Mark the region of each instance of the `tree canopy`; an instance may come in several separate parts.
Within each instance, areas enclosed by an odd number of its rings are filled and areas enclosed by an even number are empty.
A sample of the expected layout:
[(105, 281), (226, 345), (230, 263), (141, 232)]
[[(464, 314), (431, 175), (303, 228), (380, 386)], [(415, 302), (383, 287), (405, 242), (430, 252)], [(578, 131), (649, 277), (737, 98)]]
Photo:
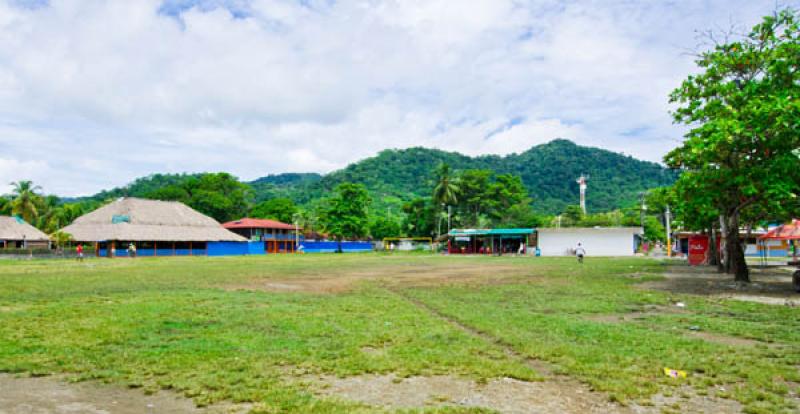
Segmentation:
[(766, 17), (743, 38), (717, 45), (699, 56), (696, 63), (703, 71), (689, 77), (671, 95), (671, 102), (680, 105), (674, 113), (675, 122), (691, 126), (682, 145), (664, 157), (668, 165), (689, 173), (677, 183), (677, 192), (690, 211), (701, 212), (699, 218), (708, 219), (714, 213), (719, 213), (726, 240), (727, 267), (739, 281), (750, 281), (739, 234), (742, 218), (756, 219), (752, 212), (778, 209), (777, 216), (788, 210), (798, 211), (797, 190), (800, 186), (800, 162), (797, 151), (800, 146), (800, 89), (800, 18), (795, 10), (784, 10)]
[(253, 207), (249, 215), (250, 217), (257, 218), (272, 219), (287, 223), (294, 223), (295, 215), (300, 211), (293, 201), (287, 198), (274, 198), (262, 202)]
[(360, 238), (366, 236), (369, 228), (368, 210), (371, 200), (366, 189), (362, 184), (344, 183), (336, 187), (334, 194), (328, 201), (321, 218), (324, 230), (338, 240)]

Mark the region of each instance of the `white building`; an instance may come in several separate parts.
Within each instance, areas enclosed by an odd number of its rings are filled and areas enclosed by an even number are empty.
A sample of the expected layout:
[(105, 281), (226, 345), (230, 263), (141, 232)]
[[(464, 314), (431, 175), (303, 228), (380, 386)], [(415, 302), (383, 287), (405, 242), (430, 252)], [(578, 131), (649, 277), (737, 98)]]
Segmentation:
[(634, 256), (636, 247), (636, 240), (643, 232), (641, 227), (597, 228), (587, 228), (574, 227), (570, 228), (537, 228), (538, 238), (538, 245), (542, 256), (559, 256), (572, 255), (574, 250), (578, 243), (582, 244), (588, 256)]

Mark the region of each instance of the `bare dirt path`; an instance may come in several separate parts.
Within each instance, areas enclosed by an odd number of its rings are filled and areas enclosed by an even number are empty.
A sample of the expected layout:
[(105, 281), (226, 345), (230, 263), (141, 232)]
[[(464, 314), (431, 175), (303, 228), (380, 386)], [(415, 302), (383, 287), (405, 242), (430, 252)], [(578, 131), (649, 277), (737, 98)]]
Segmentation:
[(730, 275), (718, 273), (714, 267), (705, 266), (671, 265), (664, 274), (665, 279), (659, 281), (642, 283), (639, 287), (645, 289), (656, 289), (678, 294), (691, 294), (726, 299), (756, 302), (775, 305), (800, 306), (800, 295), (794, 289), (792, 285), (792, 271), (797, 269), (786, 267), (772, 267), (762, 268), (755, 266), (751, 266), (751, 284), (736, 283)]

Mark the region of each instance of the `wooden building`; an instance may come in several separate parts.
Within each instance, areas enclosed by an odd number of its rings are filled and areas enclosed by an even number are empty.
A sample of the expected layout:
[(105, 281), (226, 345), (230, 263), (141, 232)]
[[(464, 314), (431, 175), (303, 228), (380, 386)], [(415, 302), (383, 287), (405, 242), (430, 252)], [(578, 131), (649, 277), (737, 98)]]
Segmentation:
[(74, 242), (90, 243), (95, 245), (98, 256), (116, 257), (128, 255), (128, 247), (132, 242), (136, 247), (136, 256), (239, 255), (257, 253), (245, 238), (225, 229), (214, 219), (204, 215), (179, 202), (160, 201), (135, 198), (122, 198), (80, 217), (61, 231), (72, 235)]
[(266, 219), (242, 218), (242, 219), (224, 223), (223, 227), (251, 241), (260, 241), (264, 242), (264, 249), (266, 253), (294, 253), (297, 249), (297, 245), (302, 241), (302, 237), (296, 234), (295, 227), (289, 224), (274, 220)]
[(47, 235), (26, 222), (21, 217), (0, 216), (0, 248), (18, 249), (39, 248), (49, 248), (49, 239)]

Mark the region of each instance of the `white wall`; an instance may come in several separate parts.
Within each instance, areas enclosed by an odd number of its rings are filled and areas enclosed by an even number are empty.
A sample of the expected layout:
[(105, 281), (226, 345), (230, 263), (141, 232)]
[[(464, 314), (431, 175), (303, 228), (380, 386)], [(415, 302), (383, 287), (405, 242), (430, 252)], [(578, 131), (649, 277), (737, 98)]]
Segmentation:
[(634, 228), (626, 227), (624, 228), (549, 228), (537, 229), (538, 235), (538, 243), (542, 256), (562, 256), (567, 255), (569, 249), (574, 249), (580, 241), (589, 256), (634, 256), (634, 236), (642, 233), (641, 228)]

